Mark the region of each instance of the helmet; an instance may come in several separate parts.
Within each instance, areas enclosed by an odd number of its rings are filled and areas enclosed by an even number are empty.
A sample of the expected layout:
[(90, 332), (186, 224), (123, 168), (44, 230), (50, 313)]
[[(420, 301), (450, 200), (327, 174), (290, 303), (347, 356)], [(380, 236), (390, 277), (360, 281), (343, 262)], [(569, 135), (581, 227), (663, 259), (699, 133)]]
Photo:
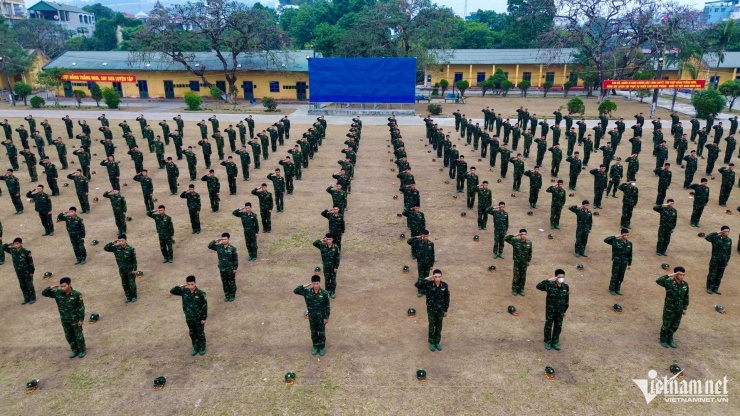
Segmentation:
[(49, 271), (48, 271), (46, 272), (45, 272), (43, 276), (44, 276), (45, 279), (47, 279), (53, 276), (53, 272)]
[(583, 264), (577, 264), (576, 266), (577, 270), (583, 270), (584, 268)]
[(497, 178), (497, 183), (501, 183), (502, 181), (503, 180), (499, 178), (498, 180)]
[(96, 322), (100, 319), (100, 317), (98, 313), (92, 313), (89, 318), (88, 322), (91, 324), (95, 323)]
[(398, 195), (393, 195), (393, 199), (396, 200), (398, 199)]
[(94, 202), (98, 202), (99, 200), (99, 198), (98, 197), (94, 197), (93, 200)]
[(406, 237), (405, 233), (401, 233), (399, 237), (402, 239), (405, 239)]
[(461, 212), (461, 217), (466, 217), (467, 215), (467, 213), (465, 212)]
[(532, 216), (533, 215), (533, 211), (528, 211), (527, 214), (528, 216)]
[(416, 374), (417, 379), (422, 382), (427, 380), (427, 374), (425, 370), (421, 369), (417, 369)]
[(317, 267), (319, 266), (315, 267), (314, 272), (319, 273), (321, 271), (321, 267)]
[(166, 377), (164, 376), (159, 376), (154, 379), (154, 390), (160, 390), (164, 388), (166, 383)]
[(409, 308), (407, 311), (408, 318), (409, 317), (415, 317), (416, 315), (416, 310), (413, 308)]
[(715, 305), (715, 309), (718, 313), (722, 314), (726, 314), (726, 312), (724, 308), (720, 305)]
[(95, 240), (92, 240), (91, 244), (94, 245), (98, 245), (99, 243), (99, 241), (94, 239)]
[(479, 235), (474, 235), (474, 241), (479, 241), (480, 238)]
[(680, 366), (674, 363), (669, 367), (671, 373), (675, 375), (676, 375), (683, 372), (683, 371), (680, 367)]
[(34, 379), (26, 383), (26, 389), (25, 393), (27, 394), (31, 394), (32, 393), (38, 388), (40, 381), (39, 379)]
[(698, 232), (698, 237), (702, 238), (705, 237), (706, 234), (704, 232), (700, 232), (699, 234)]
[(600, 213), (598, 211), (594, 211), (596, 212), (593, 212), (593, 216), (600, 216)]
[(403, 271), (404, 273), (408, 273), (410, 269), (408, 265), (404, 265), (403, 267)]
[(132, 217), (131, 216), (127, 216), (126, 219), (126, 221), (130, 221), (128, 222), (132, 221)]
[(670, 264), (664, 263), (662, 264), (661, 265), (662, 269), (667, 270), (668, 270), (670, 266), (668, 265)]
[(552, 234), (548, 234), (548, 239), (552, 239), (550, 240), (554, 239), (554, 235)]
[(614, 304), (613, 309), (614, 311), (618, 313), (622, 313), (623, 311), (623, 310), (622, 306), (618, 304)]
[(496, 272), (496, 270), (497, 270), (495, 265), (492, 265), (488, 267), (488, 270), (491, 272)]
[(294, 383), (296, 376), (294, 372), (289, 372), (285, 374), (284, 379), (286, 384), (291, 385)]

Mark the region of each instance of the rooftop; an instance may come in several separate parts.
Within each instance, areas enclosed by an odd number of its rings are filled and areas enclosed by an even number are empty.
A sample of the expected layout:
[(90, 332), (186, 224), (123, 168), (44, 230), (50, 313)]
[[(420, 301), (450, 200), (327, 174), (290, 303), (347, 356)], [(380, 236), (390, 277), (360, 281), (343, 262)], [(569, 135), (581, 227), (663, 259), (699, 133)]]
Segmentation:
[(565, 64), (571, 62), (577, 49), (566, 48), (561, 50), (549, 49), (488, 49), (430, 50), (429, 53), (435, 55), (439, 63), (444, 64), (498, 64), (503, 65), (510, 64), (514, 65), (519, 64)]
[(73, 6), (66, 5), (44, 0), (43, 0), (36, 3), (32, 6), (28, 8), (28, 10), (39, 11), (51, 11), (55, 10), (62, 11), (66, 11), (74, 13), (88, 14), (92, 14), (81, 9)]

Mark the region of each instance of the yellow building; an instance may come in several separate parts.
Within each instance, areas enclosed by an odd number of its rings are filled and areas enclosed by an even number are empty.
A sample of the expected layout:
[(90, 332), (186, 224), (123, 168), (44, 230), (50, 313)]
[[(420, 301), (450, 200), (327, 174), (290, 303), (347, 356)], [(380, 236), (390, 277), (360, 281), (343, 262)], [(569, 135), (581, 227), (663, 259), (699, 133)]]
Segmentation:
[[(154, 54), (146, 60), (137, 60), (128, 52), (121, 51), (99, 52), (76, 52), (65, 53), (48, 64), (44, 68), (63, 68), (65, 81), (58, 93), (71, 98), (74, 89), (88, 89), (94, 82), (103, 87), (113, 87), (122, 97), (172, 99), (182, 97), (186, 91), (194, 91), (205, 97), (210, 97), (210, 91), (205, 86), (202, 78), (184, 69), (183, 65), (159, 54)], [(308, 100), (308, 59), (313, 55), (313, 51), (299, 50), (243, 55), (239, 56), (236, 86), (238, 90), (238, 98), (245, 99), (268, 97), (279, 99)], [(225, 92), (228, 86), (221, 63), (214, 52), (198, 52), (184, 55), (191, 55), (188, 62), (191, 67), (202, 70), (204, 78)]]
[[(27, 50), (27, 53), (31, 54), (32, 56), (31, 66), (22, 74), (14, 75), (9, 76), (11, 84), (21, 81), (30, 85), (35, 89), (41, 88), (37, 81), (38, 75), (42, 69), (50, 60), (48, 56), (39, 50)], [(0, 66), (0, 89), (8, 89), (6, 82), (6, 76), (2, 71), (2, 66)]]
[(561, 87), (569, 79), (576, 87), (578, 83), (577, 73), (578, 67), (571, 63), (575, 49), (552, 50), (548, 49), (459, 49), (446, 51), (442, 50), (429, 50), (430, 54), (436, 57), (438, 64), (429, 66), (425, 72), (425, 86), (432, 86), (443, 79), (449, 80), (451, 86), (459, 80), (467, 80), (471, 87), (475, 87), (492, 75), (500, 68), (506, 73), (509, 80), (515, 85), (524, 79), (530, 81), (532, 87), (540, 87), (547, 81), (552, 82), (554, 87)]
[[(740, 79), (738, 72), (740, 68), (740, 52), (726, 52), (723, 62), (721, 62), (717, 68), (717, 56), (708, 54), (704, 56), (701, 62), (694, 63), (698, 70), (698, 75), (697, 79), (705, 79), (708, 86), (715, 82), (718, 86), (727, 81)], [(666, 65), (661, 75), (662, 78), (674, 79), (678, 78), (679, 73), (677, 64)], [(685, 67), (681, 74), (681, 79), (693, 79), (691, 72)], [(715, 72), (717, 73), (716, 79)]]

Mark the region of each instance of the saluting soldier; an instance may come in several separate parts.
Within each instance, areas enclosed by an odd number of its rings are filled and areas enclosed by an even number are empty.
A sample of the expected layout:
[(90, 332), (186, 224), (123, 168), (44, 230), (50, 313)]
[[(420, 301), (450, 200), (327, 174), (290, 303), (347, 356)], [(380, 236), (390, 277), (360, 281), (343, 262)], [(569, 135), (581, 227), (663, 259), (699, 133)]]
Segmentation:
[(267, 189), (267, 183), (262, 183), (260, 188), (255, 188), (250, 193), (258, 197), (260, 208), (260, 214), (262, 225), (263, 233), (271, 233), (271, 213), (274, 206), (272, 195)]
[(636, 186), (636, 181), (632, 180), (619, 186), (619, 190), (623, 192), (623, 201), (621, 218), (620, 223), (622, 228), (630, 229), (631, 220), (633, 211), (639, 199), (639, 190)]
[(252, 115), (249, 115), (243, 120), (247, 122), (247, 124), (249, 131), (250, 139), (254, 138), (254, 129), (255, 123), (252, 117)]
[(89, 180), (82, 173), (82, 169), (78, 169), (72, 173), (67, 175), (67, 178), (73, 180), (75, 185), (75, 191), (83, 213), (90, 213), (90, 208), (88, 196), (89, 190)]
[(8, 192), (17, 214), (23, 214), (23, 204), (20, 195), (20, 185), (18, 179), (14, 175), (14, 170), (9, 168), (6, 172), (6, 175), (0, 176), (0, 180), (5, 181), (8, 188)]
[(31, 251), (23, 247), (23, 241), (20, 237), (16, 237), (11, 244), (4, 243), (2, 246), (3, 251), (10, 254), (13, 260), (13, 264), (14, 268), (24, 300), (21, 304), (34, 304), (36, 300), (36, 295), (33, 280), (33, 276), (35, 272), (35, 267)]
[(165, 213), (165, 205), (159, 205), (157, 211), (148, 211), (146, 215), (155, 220), (156, 229), (159, 239), (160, 249), (164, 258), (163, 263), (173, 263), (173, 256), (174, 228), (171, 217)]
[(31, 178), (31, 182), (38, 182), (38, 176), (36, 167), (37, 161), (35, 154), (30, 151), (32, 150), (26, 148), (21, 151), (21, 154), (24, 158)]
[(682, 159), (686, 162), (685, 171), (685, 181), (684, 179), (683, 189), (688, 189), (693, 180), (695, 173), (698, 169), (698, 159), (696, 156), (696, 151), (692, 150), (690, 154)]
[(460, 155), (455, 163), (456, 173), (456, 189), (457, 193), (463, 193), (464, 191), (465, 181), (468, 168), (467, 167), (467, 163), (463, 155)]
[(119, 234), (124, 234), (127, 230), (126, 220), (127, 204), (124, 196), (120, 194), (120, 190), (114, 189), (113, 190), (104, 192), (103, 197), (110, 199), (114, 218)]
[(442, 273), (440, 269), (435, 269), (430, 276), (426, 277), (423, 281), (418, 281), (416, 284), (420, 294), (426, 295), (426, 302), (429, 325), (428, 334), (429, 351), (442, 351), (441, 338), (441, 333), (443, 325), (443, 318), (447, 316), (450, 303), (450, 294), (448, 284), (442, 281)]
[(225, 144), (224, 139), (220, 131), (215, 129), (214, 134), (210, 135), (214, 140), (216, 144), (217, 152), (219, 160), (223, 160), (224, 158), (224, 148)]
[[(333, 206), (332, 208), (322, 211), (321, 215), (327, 219), (329, 224), (329, 232), (333, 237), (334, 242), (338, 247), (341, 252), (341, 242), (343, 234), (345, 231), (345, 223), (344, 216), (339, 213), (339, 206)], [(410, 212), (408, 211), (404, 211), (404, 215), (408, 217), (407, 221), (411, 229), (411, 224), (416, 222), (416, 218), (421, 217), (422, 229), (425, 227), (424, 213), (419, 213), (418, 206)], [(412, 231), (412, 237), (413, 235), (413, 229)]]
[(133, 177), (134, 181), (140, 182), (146, 211), (148, 212), (154, 210), (153, 193), (154, 189), (152, 179), (148, 176), (148, 172), (145, 168)]
[(673, 339), (674, 334), (678, 329), (683, 315), (686, 315), (689, 304), (689, 288), (688, 284), (685, 280), (685, 269), (680, 266), (674, 268), (674, 273), (662, 276), (655, 280), (659, 286), (666, 288), (666, 293), (663, 311), (663, 320), (660, 332), (660, 344), (665, 348), (669, 347), (673, 348), (677, 347)]
[(211, 165), (211, 161), (212, 149), (211, 145), (208, 141), (208, 139), (204, 137), (202, 140), (198, 141), (198, 145), (201, 146), (204, 160), (206, 167), (206, 168), (210, 169)]
[[(418, 277), (415, 285), (418, 289), (419, 286), (429, 274), (431, 269), (434, 265), (435, 261), (435, 255), (434, 242), (429, 239), (429, 231), (425, 229), (421, 233), (421, 235), (413, 237), (407, 240), (407, 242), (412, 248), (412, 254), (416, 252), (417, 267)], [(421, 297), (423, 294), (420, 289), (417, 292), (417, 297)]]
[(212, 169), (210, 169), (208, 174), (203, 176), (200, 180), (206, 182), (212, 212), (216, 212), (219, 210), (220, 196), (219, 197), (220, 189), (220, 184), (219, 180), (215, 175), (215, 171)]
[(709, 200), (709, 195), (710, 191), (707, 185), (708, 182), (706, 178), (702, 178), (700, 184), (693, 184), (688, 187), (694, 191), (693, 208), (691, 218), (691, 226), (695, 227), (699, 227), (699, 224), (703, 211)]
[(712, 244), (712, 251), (706, 285), (707, 294), (716, 294), (721, 295), (719, 288), (726, 268), (730, 260), (732, 247), (732, 241), (729, 236), (730, 226), (723, 225), (719, 232), (712, 232), (704, 238)]
[(12, 139), (6, 139), (3, 143), (4, 147), (5, 146), (11, 167), (15, 170), (19, 170), (18, 160), (17, 158), (18, 152), (16, 146), (13, 144)]
[[(248, 143), (251, 147), (254, 160), (254, 169), (260, 169), (260, 162), (261, 146), (257, 138), (252, 138)], [(303, 168), (308, 166), (307, 157), (304, 152), (304, 159), (303, 164)]]
[(206, 351), (206, 338), (204, 328), (207, 318), (208, 306), (206, 293), (197, 287), (195, 276), (191, 275), (186, 278), (186, 284), (179, 286), (174, 286), (170, 291), (171, 294), (182, 297), (182, 306), (191, 339), (192, 347), (191, 356), (195, 356), (196, 354), (205, 355)]
[(326, 289), (329, 293), (329, 295), (333, 300), (336, 296), (336, 288), (337, 284), (336, 275), (340, 262), (340, 248), (333, 243), (333, 236), (331, 233), (327, 233), (323, 239), (314, 241), (313, 245), (320, 250), (321, 254), (323, 271), (326, 279)]
[(253, 261), (257, 259), (258, 245), (257, 238), (259, 234), (259, 221), (256, 214), (252, 210), (252, 206), (251, 202), (246, 202), (243, 208), (237, 209), (232, 212), (233, 215), (240, 218), (242, 223), (248, 255), (248, 261)]
[[(503, 259), (504, 239), (509, 227), (509, 221), (508, 212), (505, 211), (505, 202), (499, 202), (496, 211), (491, 207), (487, 208), (487, 213), (492, 215), (494, 226), (493, 258), (499, 258)], [(487, 228), (484, 225), (483, 229)]]
[(475, 198), (477, 189), (479, 182), (479, 177), (476, 173), (476, 167), (471, 167), (468, 172), (466, 172), (462, 175), (465, 180), (467, 187), (467, 208), (472, 209), (475, 203)]
[(245, 145), (242, 145), (240, 149), (236, 150), (235, 154), (238, 154), (240, 158), (243, 180), (249, 181), (249, 165), (251, 162), (251, 158), (249, 153)]
[(558, 143), (547, 150), (552, 153), (551, 168), (551, 177), (557, 177), (559, 173), (560, 164), (562, 160), (562, 151)]
[(707, 155), (706, 174), (711, 176), (714, 169), (714, 166), (719, 156), (719, 152), (720, 150), (718, 145), (714, 143), (710, 143), (705, 146), (707, 149), (708, 154)]
[(513, 166), (513, 174), (512, 191), (519, 192), (521, 184), (521, 180), (524, 173), (524, 162), (521, 154), (517, 154), (515, 159), (510, 159), (509, 161)]
[(576, 189), (578, 177), (583, 169), (583, 161), (579, 157), (580, 154), (577, 150), (572, 156), (568, 156), (566, 160), (569, 164), (569, 184), (568, 186), (569, 190), (575, 191)]
[(574, 205), (568, 209), (576, 215), (577, 221), (577, 226), (575, 240), (575, 257), (588, 257), (585, 253), (585, 251), (589, 235), (593, 225), (593, 220), (592, 213), (589, 209), (590, 204), (588, 200), (583, 200), (581, 205), (578, 206)]
[(725, 151), (724, 162), (725, 164), (729, 164), (734, 153), (737, 143), (737, 142), (733, 135), (728, 136), (730, 137), (724, 138), (727, 143)]
[(675, 229), (677, 222), (677, 211), (674, 207), (674, 199), (668, 199), (667, 203), (659, 205), (657, 203), (652, 209), (660, 214), (660, 225), (659, 225), (656, 251), (656, 255), (661, 256), (667, 256), (666, 252), (670, 242), (673, 231)]
[(562, 209), (565, 204), (566, 198), (566, 191), (562, 188), (563, 180), (558, 180), (555, 186), (551, 186), (547, 188), (546, 192), (551, 193), (552, 195), (550, 217), (550, 225), (551, 229), (559, 229), (559, 223)]
[(656, 205), (660, 205), (664, 202), (666, 195), (667, 190), (670, 186), (672, 178), (672, 173), (670, 170), (670, 163), (665, 163), (662, 168), (655, 168), (654, 173), (659, 177), (658, 188), (658, 193), (656, 201)]
[(235, 280), (235, 276), (238, 270), (238, 259), (237, 250), (234, 246), (230, 244), (230, 233), (223, 233), (220, 238), (214, 240), (209, 243), (208, 248), (217, 252), (218, 258), (218, 266), (225, 296), (224, 302), (234, 301), (237, 288)]
[(104, 245), (104, 251), (113, 253), (116, 259), (120, 278), (126, 299), (124, 303), (137, 302), (137, 296), (136, 273), (138, 269), (138, 265), (134, 247), (128, 244), (126, 234), (119, 234), (117, 239)]
[(40, 163), (44, 168), (44, 172), (46, 176), (48, 186), (52, 193), (51, 196), (59, 196), (60, 194), (58, 185), (57, 181), (58, 175), (56, 167), (51, 161), (47, 155)]
[(73, 126), (74, 126), (73, 122), (69, 117), (68, 115), (65, 115), (62, 119), (65, 125), (66, 131), (68, 136), (68, 140), (73, 138)]
[(64, 211), (58, 214), (57, 219), (59, 222), (63, 221), (66, 223), (66, 227), (76, 259), (75, 265), (80, 264), (85, 264), (87, 254), (84, 242), (86, 235), (85, 226), (81, 217), (78, 216), (76, 207), (70, 207), (68, 211)]
[(161, 136), (157, 135), (155, 139), (151, 144), (151, 146), (155, 153), (159, 168), (160, 169), (165, 169), (165, 161), (164, 157), (165, 147), (164, 143), (161, 140)]
[(112, 189), (120, 189), (120, 171), (119, 162), (115, 160), (114, 155), (109, 155), (106, 160), (101, 161), (100, 165), (106, 167), (109, 179)]
[(616, 193), (620, 184), (620, 182), (623, 176), (623, 167), (618, 159), (615, 164), (610, 167), (609, 174), (609, 181), (606, 190), (606, 196), (608, 199), (610, 192), (612, 195), (612, 197), (616, 198)]
[(735, 182), (734, 163), (730, 163), (727, 167), (723, 167), (719, 169), (719, 172), (722, 176), (722, 181), (719, 194), (719, 205), (725, 208)]
[(538, 200), (539, 193), (542, 186), (542, 176), (539, 172), (539, 165), (535, 165), (534, 170), (528, 170), (523, 174), (528, 177), (529, 177), (530, 181), (529, 188), (529, 198), (530, 208), (536, 209)]
[(515, 297), (516, 295), (525, 296), (526, 274), (528, 266), (532, 258), (532, 244), (531, 240), (527, 240), (527, 229), (520, 229), (518, 234), (512, 235), (507, 235), (503, 240), (513, 246), (513, 266), (512, 293)]
[(91, 180), (90, 163), (91, 156), (88, 148), (83, 146), (73, 152), (78, 158), (80, 165), (81, 170), (83, 175), (89, 180)]
[(273, 184), (275, 200), (275, 204), (278, 212), (283, 212), (284, 210), (285, 179), (281, 175), (281, 170), (277, 167), (274, 172), (267, 175), (267, 179), (271, 180)]
[(629, 229), (623, 228), (620, 235), (616, 236), (610, 236), (604, 239), (604, 242), (612, 246), (612, 269), (609, 290), (612, 295), (622, 295), (621, 290), (621, 285), (623, 281), (626, 270), (629, 270), (632, 262), (633, 247), (631, 241), (629, 241)]
[(60, 284), (45, 288), (42, 292), (42, 296), (52, 298), (56, 301), (65, 337), (70, 346), (71, 350), (70, 358), (84, 358), (86, 355), (86, 347), (85, 340), (82, 329), (85, 315), (85, 307), (82, 294), (71, 287), (71, 277), (64, 277), (60, 279)]
[(183, 134), (184, 126), (184, 122), (182, 119), (180, 114), (176, 115), (178, 116), (173, 117), (173, 119), (176, 123), (177, 129), (181, 137)]
[[(295, 171), (297, 164), (292, 162), (291, 156), (286, 155), (284, 160), (277, 162), (282, 166), (285, 173), (285, 182), (287, 194), (289, 195), (293, 194), (294, 188), (294, 183)], [(338, 175), (336, 174), (332, 175), (332, 177), (338, 176), (338, 177), (343, 179), (346, 178), (347, 184), (347, 188), (348, 194), (350, 191), (350, 183), (351, 178), (347, 175), (345, 170), (341, 169)]]
[(52, 202), (49, 195), (44, 192), (44, 185), (38, 185), (35, 190), (27, 191), (26, 197), (33, 200), (35, 208), (35, 210), (38, 214), (45, 232), (42, 236), (54, 235), (54, 223), (52, 219)]
[(183, 151), (187, 162), (189, 175), (191, 181), (196, 180), (197, 174), (197, 156), (193, 150), (192, 146), (188, 146), (188, 148)]
[(172, 157), (168, 157), (165, 167), (167, 175), (167, 179), (171, 194), (176, 196), (177, 192), (179, 173), (179, 169), (177, 165), (173, 161)]
[(569, 285), (564, 282), (565, 271), (561, 269), (556, 269), (553, 277), (544, 280), (537, 284), (536, 289), (547, 292), (546, 301), (546, 316), (544, 330), (544, 339), (545, 347), (548, 351), (552, 348), (559, 352), (560, 348), (559, 343), (559, 338), (562, 328), (563, 319), (569, 307)]
[(478, 195), (478, 230), (485, 230), (486, 228), (488, 216), (488, 210), (492, 207), (492, 203), (493, 199), (491, 190), (489, 189), (489, 185), (488, 181), (483, 181), (482, 186), (477, 186), (473, 188)]
[(167, 145), (169, 145), (170, 129), (169, 125), (168, 125), (166, 120), (162, 120), (158, 125), (161, 127), (162, 131), (162, 137), (164, 137), (165, 143)]
[(342, 188), (341, 184), (338, 183), (334, 185), (327, 187), (326, 192), (332, 196), (332, 204), (338, 206), (342, 215), (347, 207), (347, 194)]
[(607, 187), (607, 177), (606, 168), (603, 164), (597, 169), (593, 169), (589, 172), (594, 176), (594, 207), (601, 210), (601, 203), (604, 192)]
[(219, 164), (226, 168), (227, 178), (228, 186), (229, 184), (230, 195), (235, 195), (237, 191), (236, 186), (236, 178), (238, 174), (238, 168), (236, 164), (233, 160), (233, 156), (228, 156), (226, 161), (223, 161)]
[(296, 286), (293, 292), (304, 297), (307, 309), (312, 341), (312, 355), (318, 354), (324, 357), (326, 343), (325, 328), (330, 316), (330, 305), (329, 292), (320, 288), (320, 275), (312, 275), (310, 284)]
[(180, 197), (187, 200), (187, 206), (191, 224), (192, 230), (192, 234), (199, 234), (201, 230), (201, 225), (199, 215), (201, 208), (201, 204), (200, 195), (196, 192), (193, 184), (190, 184), (188, 190), (183, 192)]

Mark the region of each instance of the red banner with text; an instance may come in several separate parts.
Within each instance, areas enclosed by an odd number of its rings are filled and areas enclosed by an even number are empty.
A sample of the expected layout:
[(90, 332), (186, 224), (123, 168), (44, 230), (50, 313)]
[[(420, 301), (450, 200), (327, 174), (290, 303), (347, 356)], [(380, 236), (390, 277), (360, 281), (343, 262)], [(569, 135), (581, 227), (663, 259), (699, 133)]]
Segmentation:
[(61, 77), (62, 81), (79, 82), (111, 82), (132, 83), (136, 83), (137, 79), (135, 75), (119, 74), (91, 74), (69, 73), (64, 73)]
[(637, 90), (646, 89), (703, 89), (706, 84), (706, 80), (702, 79), (700, 80), (605, 80), (603, 84), (603, 89)]

